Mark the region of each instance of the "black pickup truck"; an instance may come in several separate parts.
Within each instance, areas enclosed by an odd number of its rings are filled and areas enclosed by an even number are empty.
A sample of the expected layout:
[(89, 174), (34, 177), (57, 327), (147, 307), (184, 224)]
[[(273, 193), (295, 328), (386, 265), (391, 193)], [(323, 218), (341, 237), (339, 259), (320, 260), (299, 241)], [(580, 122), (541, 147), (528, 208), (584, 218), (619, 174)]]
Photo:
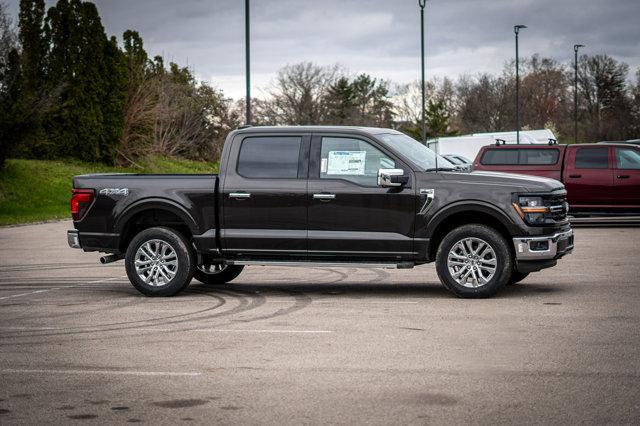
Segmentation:
[(245, 265), (311, 266), (339, 266), (409, 268), (434, 261), (442, 284), (459, 297), (491, 297), (504, 286), (524, 279), (529, 273), (553, 266), (573, 248), (573, 234), (567, 219), (566, 191), (561, 183), (552, 179), (488, 172), (458, 172), (424, 145), (397, 131), (379, 128), (309, 126), (305, 127), (250, 127), (230, 132), (221, 155), (219, 175), (167, 175), (101, 174), (74, 177), (71, 206), (75, 229), (67, 232), (70, 247), (109, 253), (100, 259), (104, 263), (124, 259), (129, 280), (141, 293), (151, 296), (172, 296), (186, 287), (194, 277), (205, 284), (224, 284), (238, 276)]

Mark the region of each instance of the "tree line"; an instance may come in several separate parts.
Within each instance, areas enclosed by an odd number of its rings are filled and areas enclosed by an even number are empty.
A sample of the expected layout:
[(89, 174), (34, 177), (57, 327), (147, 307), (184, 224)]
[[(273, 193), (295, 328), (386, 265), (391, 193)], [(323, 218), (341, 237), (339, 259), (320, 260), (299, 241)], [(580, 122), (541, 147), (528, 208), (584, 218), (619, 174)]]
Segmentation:
[[(76, 158), (87, 161), (133, 165), (148, 155), (159, 154), (197, 159), (216, 159), (228, 132), (242, 124), (244, 100), (233, 101), (208, 82), (197, 81), (192, 70), (172, 62), (167, 65), (161, 56), (149, 57), (139, 34), (132, 30), (125, 31), (120, 41), (106, 35), (97, 8), (93, 3), (79, 0), (60, 0), (46, 11), (44, 0), (21, 0), (18, 20), (15, 26), (8, 15), (6, 5), (0, 2), (0, 164), (8, 156), (32, 158)], [(303, 62), (282, 67), (261, 99), (252, 99), (254, 125), (306, 125), (321, 124), (374, 126), (395, 128), (419, 139), (421, 134), (421, 100), (419, 83), (398, 84), (363, 73), (354, 75), (338, 65), (324, 66)], [(499, 74), (481, 73), (456, 78), (438, 78), (428, 81), (426, 119), (428, 137), (484, 132), (515, 130), (515, 65), (510, 61)], [(579, 60), (578, 85), (579, 108), (578, 115), (580, 141), (621, 140), (640, 137), (640, 69), (631, 79), (628, 65), (606, 55), (582, 55)], [(573, 140), (573, 65), (537, 55), (522, 59), (520, 91), (522, 128), (551, 128), (563, 143)]]

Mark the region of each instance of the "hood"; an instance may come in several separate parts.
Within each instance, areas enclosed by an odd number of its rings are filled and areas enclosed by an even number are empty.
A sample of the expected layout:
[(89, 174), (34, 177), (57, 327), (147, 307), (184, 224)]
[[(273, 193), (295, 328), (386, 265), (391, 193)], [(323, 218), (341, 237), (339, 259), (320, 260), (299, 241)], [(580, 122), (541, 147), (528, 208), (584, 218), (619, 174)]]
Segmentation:
[(480, 184), (489, 186), (506, 187), (512, 187), (514, 191), (531, 192), (548, 192), (564, 188), (562, 183), (553, 179), (535, 176), (508, 173), (485, 171), (474, 171), (470, 173), (465, 173), (443, 172), (444, 178), (449, 181), (456, 181), (465, 184)]

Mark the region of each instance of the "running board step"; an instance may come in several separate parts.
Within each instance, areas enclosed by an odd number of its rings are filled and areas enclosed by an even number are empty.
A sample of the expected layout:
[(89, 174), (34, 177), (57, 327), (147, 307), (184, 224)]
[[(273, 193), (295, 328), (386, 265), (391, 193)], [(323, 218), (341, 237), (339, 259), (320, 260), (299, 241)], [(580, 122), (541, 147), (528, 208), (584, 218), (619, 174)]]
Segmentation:
[(413, 268), (416, 265), (412, 262), (386, 263), (382, 262), (378, 263), (358, 262), (324, 262), (292, 261), (255, 260), (234, 260), (225, 262), (231, 265), (241, 265), (245, 266), (249, 265), (270, 266), (301, 267), (344, 267), (367, 268), (405, 269)]

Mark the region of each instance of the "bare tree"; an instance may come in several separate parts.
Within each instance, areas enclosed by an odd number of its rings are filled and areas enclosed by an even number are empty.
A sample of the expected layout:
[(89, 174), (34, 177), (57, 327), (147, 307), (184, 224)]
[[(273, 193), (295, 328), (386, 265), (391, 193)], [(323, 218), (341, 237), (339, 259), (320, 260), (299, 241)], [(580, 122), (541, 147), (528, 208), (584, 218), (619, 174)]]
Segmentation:
[(319, 66), (309, 62), (285, 66), (278, 73), (276, 79), (267, 92), (269, 99), (256, 105), (256, 121), (272, 124), (318, 124), (324, 121), (327, 112), (326, 95), (329, 88), (341, 71), (338, 66), (326, 67)]

